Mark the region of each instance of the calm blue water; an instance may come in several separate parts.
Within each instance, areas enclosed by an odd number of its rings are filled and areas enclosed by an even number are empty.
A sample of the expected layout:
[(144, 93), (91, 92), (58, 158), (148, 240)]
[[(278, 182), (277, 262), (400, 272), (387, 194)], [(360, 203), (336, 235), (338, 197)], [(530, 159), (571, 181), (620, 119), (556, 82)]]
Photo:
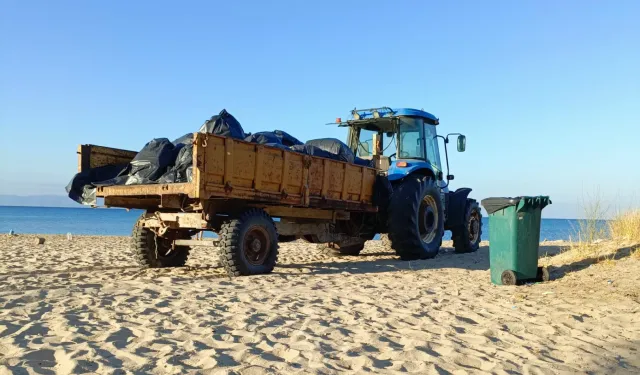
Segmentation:
[[(142, 211), (136, 210), (127, 211), (120, 209), (59, 208), (35, 207), (14, 207), (0, 206), (0, 234), (7, 233), (11, 230), (19, 234), (63, 234), (70, 233), (80, 235), (112, 235), (125, 236), (130, 235), (132, 227)], [(543, 219), (541, 223), (541, 240), (566, 240), (575, 233), (578, 227), (578, 221), (565, 219)], [(488, 218), (483, 218), (483, 240), (488, 240)], [(445, 240), (451, 239), (448, 231), (445, 236)]]

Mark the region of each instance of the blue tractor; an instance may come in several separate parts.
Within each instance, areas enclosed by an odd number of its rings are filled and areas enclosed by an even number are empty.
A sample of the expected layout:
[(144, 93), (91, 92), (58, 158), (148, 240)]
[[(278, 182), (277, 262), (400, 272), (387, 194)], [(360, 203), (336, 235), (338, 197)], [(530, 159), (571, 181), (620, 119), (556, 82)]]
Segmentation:
[[(454, 191), (449, 191), (449, 182), (455, 178), (449, 172), (447, 147), (450, 136), (457, 136), (457, 152), (465, 152), (466, 137), (458, 133), (441, 136), (437, 134), (438, 118), (427, 112), (415, 109), (383, 107), (352, 111), (352, 119), (343, 122), (338, 118), (337, 125), (349, 127), (348, 144), (357, 157), (368, 160), (379, 172), (377, 187), (379, 213), (375, 221), (375, 231), (383, 235), (387, 233), (390, 244), (400, 258), (404, 260), (427, 259), (435, 257), (438, 253), (445, 230), (451, 231), (455, 252), (466, 253), (478, 250), (481, 238), (482, 214), (477, 200), (468, 198), (471, 188), (460, 188)], [(447, 172), (444, 176), (439, 151), (439, 138), (443, 140)]]

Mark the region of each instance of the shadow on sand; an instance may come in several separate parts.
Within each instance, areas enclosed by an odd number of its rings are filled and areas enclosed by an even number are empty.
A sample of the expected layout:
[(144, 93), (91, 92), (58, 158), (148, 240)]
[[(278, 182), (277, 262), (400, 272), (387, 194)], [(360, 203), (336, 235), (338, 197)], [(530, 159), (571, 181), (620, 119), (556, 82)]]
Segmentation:
[[(393, 252), (364, 253), (357, 257), (346, 257), (339, 261), (320, 261), (308, 263), (284, 264), (278, 265), (279, 269), (293, 269), (306, 268), (312, 274), (332, 274), (346, 272), (354, 274), (394, 272), (404, 270), (413, 271), (417, 270), (451, 268), (467, 269), (472, 271), (489, 269), (489, 246), (482, 246), (477, 252), (468, 254), (457, 254), (450, 248), (442, 248), (438, 256), (432, 259), (411, 261), (400, 261)], [(540, 250), (541, 254), (558, 254), (561, 250), (560, 246), (541, 246)], [(366, 258), (375, 256), (390, 256), (390, 258), (370, 260)], [(273, 273), (289, 274), (281, 271)]]
[[(489, 254), (489, 246), (482, 246), (477, 252), (468, 254), (456, 254), (451, 248), (443, 248), (436, 258), (426, 260), (404, 261), (398, 260), (392, 252), (365, 253), (357, 257), (352, 256), (343, 258), (344, 260), (317, 261), (308, 263), (282, 264), (277, 266), (281, 271), (277, 270), (273, 273), (285, 275), (295, 273), (285, 271), (289, 269), (293, 270), (303, 268), (307, 269), (312, 274), (336, 274), (345, 272), (355, 274), (377, 273), (434, 269), (453, 268), (465, 269), (472, 271), (484, 271), (490, 269)], [(594, 257), (577, 261), (566, 265), (549, 267), (552, 279), (558, 279), (563, 277), (568, 273), (582, 270), (603, 259)], [(541, 244), (539, 248), (539, 256), (545, 256), (553, 257), (562, 253), (566, 246), (562, 245), (551, 245)], [(628, 257), (636, 247), (621, 247), (608, 257), (615, 260)], [(367, 260), (368, 257), (389, 256), (390, 258)]]

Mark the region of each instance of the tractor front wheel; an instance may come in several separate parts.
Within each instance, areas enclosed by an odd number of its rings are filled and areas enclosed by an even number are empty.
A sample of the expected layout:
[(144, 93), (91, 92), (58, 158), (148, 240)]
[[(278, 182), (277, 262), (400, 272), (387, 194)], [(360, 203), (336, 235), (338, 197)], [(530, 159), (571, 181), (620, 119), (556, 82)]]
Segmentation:
[(442, 238), (444, 222), (443, 207), (439, 188), (432, 177), (425, 176), (410, 176), (397, 187), (393, 194), (389, 208), (389, 220), (388, 224), (391, 246), (402, 260), (428, 259), (434, 257), (438, 254)]
[(452, 229), (452, 238), (454, 247), (456, 253), (469, 253), (477, 251), (480, 246), (482, 230), (482, 216), (480, 208), (477, 202), (472, 199), (467, 199), (465, 207), (463, 225), (457, 228)]

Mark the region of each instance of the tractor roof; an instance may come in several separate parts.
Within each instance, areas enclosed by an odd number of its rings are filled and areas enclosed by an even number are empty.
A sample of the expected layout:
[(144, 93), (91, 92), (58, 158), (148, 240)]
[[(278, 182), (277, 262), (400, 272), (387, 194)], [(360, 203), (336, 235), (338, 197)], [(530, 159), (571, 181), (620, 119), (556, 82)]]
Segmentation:
[(355, 109), (351, 111), (353, 118), (345, 122), (338, 121), (339, 126), (360, 126), (368, 124), (378, 123), (380, 126), (383, 123), (392, 123), (392, 119), (400, 117), (418, 117), (424, 119), (426, 123), (434, 125), (439, 124), (439, 119), (432, 114), (421, 110), (410, 108), (398, 108), (382, 107), (378, 108), (363, 109), (361, 110)]
[(388, 107), (384, 107), (380, 108), (377, 108), (361, 110), (355, 110), (351, 112), (354, 116), (354, 120), (384, 117), (397, 117), (406, 116), (419, 117), (424, 119), (431, 124), (436, 124), (439, 122), (437, 117), (432, 114), (425, 111), (409, 108), (397, 108), (393, 109)]

